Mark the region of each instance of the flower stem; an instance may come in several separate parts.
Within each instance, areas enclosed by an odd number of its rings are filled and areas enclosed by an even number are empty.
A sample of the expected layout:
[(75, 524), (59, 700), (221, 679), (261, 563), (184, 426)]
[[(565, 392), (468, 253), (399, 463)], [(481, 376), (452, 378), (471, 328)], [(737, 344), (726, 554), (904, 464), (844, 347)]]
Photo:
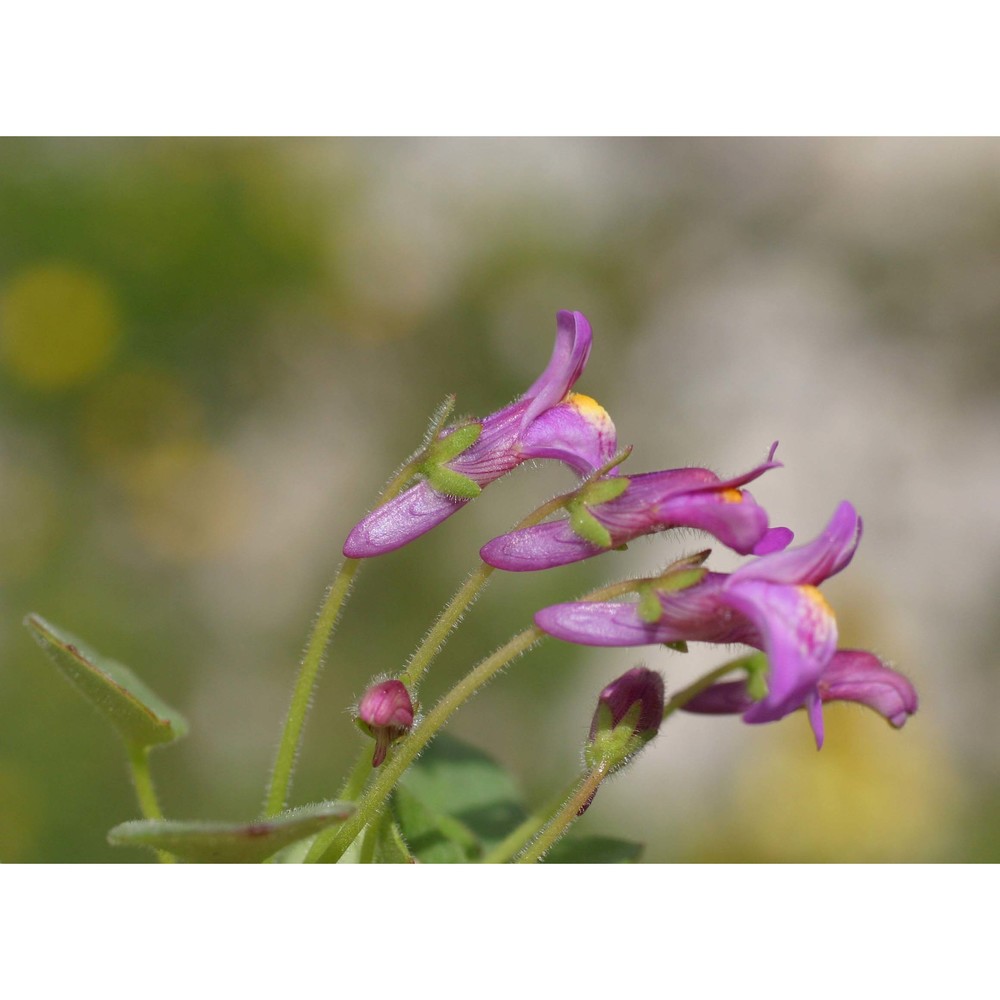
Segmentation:
[(295, 684), (271, 778), (265, 806), (265, 816), (274, 816), (285, 807), (305, 720), (328, 643), (360, 563), (359, 559), (346, 559), (328, 590), (312, 631)]
[(533, 863), (539, 861), (564, 834), (580, 814), (581, 810), (591, 801), (599, 786), (609, 772), (608, 764), (603, 761), (585, 774), (574, 786), (574, 791), (548, 824), (522, 854), (516, 858), (516, 863)]
[(487, 864), (505, 863), (515, 856), (529, 844), (553, 818), (570, 796), (574, 794), (580, 780), (578, 776), (571, 785), (547, 803), (545, 807), (535, 811), (498, 844), (480, 859), (480, 863)]
[(354, 766), (336, 798), (345, 801), (356, 801), (363, 790), (372, 770), (372, 754), (371, 743), (367, 742), (363, 748)]
[[(308, 640), (293, 691), (267, 793), (264, 810), (265, 817), (274, 816), (285, 807), (302, 735), (304, 725), (327, 648), (357, 571), (361, 564), (360, 559), (346, 558), (327, 591)], [(419, 459), (419, 454), (402, 466), (382, 493), (377, 506), (381, 506), (398, 495), (412, 478)]]
[(747, 662), (755, 658), (759, 654), (750, 654), (722, 665), (673, 695), (664, 707), (663, 717), (664, 721), (674, 712), (684, 707), (691, 699), (716, 683), (734, 670), (743, 669)]
[[(132, 778), (141, 812), (144, 818), (153, 820), (164, 818), (159, 804), (149, 764), (149, 747), (129, 745), (127, 751)], [(157, 851), (160, 863), (173, 863), (175, 859), (173, 855), (165, 851)]]
[[(466, 610), (473, 604), (487, 584), (495, 568), (485, 563), (480, 563), (445, 608), (410, 659), (405, 669), (398, 678), (414, 693), (428, 667), (445, 643), (450, 632), (457, 626)], [(558, 496), (542, 504), (515, 525), (512, 531), (534, 526), (565, 505), (579, 490), (575, 490), (567, 494)]]
[(495, 568), (485, 563), (481, 563), (465, 582), (441, 613), (419, 646), (412, 655), (405, 668), (398, 678), (410, 691), (411, 695), (415, 695), (420, 682), (430, 664), (443, 647), (451, 631), (457, 626), (465, 612), (475, 601), (486, 585)]

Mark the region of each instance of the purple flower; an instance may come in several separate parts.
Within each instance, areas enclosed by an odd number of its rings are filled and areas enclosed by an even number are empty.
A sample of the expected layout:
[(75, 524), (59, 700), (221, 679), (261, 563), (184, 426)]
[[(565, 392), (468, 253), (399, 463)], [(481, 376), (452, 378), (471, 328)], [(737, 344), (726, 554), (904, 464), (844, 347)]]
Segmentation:
[(616, 429), (606, 411), (592, 398), (570, 392), (586, 365), (592, 342), (591, 326), (581, 312), (560, 311), (557, 315), (557, 338), (551, 358), (543, 373), (521, 398), (482, 420), (460, 423), (444, 430), (430, 447), (428, 457), (421, 470), (425, 478), (392, 500), (371, 512), (352, 529), (344, 546), (344, 555), (356, 559), (393, 551), (430, 530), (457, 511), (488, 485), (528, 459), (552, 458), (563, 462), (583, 477), (610, 461), (617, 447)]
[(372, 763), (373, 767), (378, 767), (383, 762), (392, 742), (404, 735), (412, 726), (414, 718), (414, 709), (408, 692), (404, 684), (398, 680), (392, 679), (371, 685), (362, 697), (357, 707), (356, 722), (366, 732), (375, 739), (376, 745)]
[(670, 528), (687, 527), (704, 530), (741, 554), (772, 552), (785, 547), (793, 537), (787, 528), (768, 529), (768, 514), (742, 486), (782, 463), (772, 460), (777, 443), (773, 445), (766, 461), (741, 476), (723, 480), (706, 468), (683, 468), (604, 480), (588, 485), (569, 507), (569, 517), (513, 531), (489, 541), (480, 551), (481, 558), (490, 565), (509, 571), (541, 570), (582, 560), (622, 546), (637, 537)]
[[(833, 701), (851, 701), (866, 705), (886, 718), (893, 727), (900, 728), (918, 708), (918, 694), (907, 678), (887, 666), (873, 653), (857, 650), (838, 650), (829, 661), (813, 690), (809, 692), (800, 704), (788, 704), (787, 712), (803, 707), (808, 708), (818, 747), (823, 745), (822, 704)], [(755, 704), (744, 680), (716, 684), (697, 695), (682, 707), (685, 711), (704, 714), (742, 714), (747, 722), (769, 721), (747, 716)]]
[(653, 591), (653, 602), (642, 600), (638, 603), (578, 602), (547, 607), (535, 615), (536, 624), (549, 634), (568, 641), (601, 646), (619, 646), (696, 641), (725, 644), (742, 643), (764, 651), (768, 658), (767, 694), (744, 711), (747, 722), (772, 722), (815, 697), (819, 682), (837, 649), (836, 617), (816, 586), (845, 567), (853, 556), (861, 535), (861, 521), (851, 503), (843, 502), (819, 537), (806, 545), (760, 556), (731, 574), (706, 573), (700, 581), (684, 590)]

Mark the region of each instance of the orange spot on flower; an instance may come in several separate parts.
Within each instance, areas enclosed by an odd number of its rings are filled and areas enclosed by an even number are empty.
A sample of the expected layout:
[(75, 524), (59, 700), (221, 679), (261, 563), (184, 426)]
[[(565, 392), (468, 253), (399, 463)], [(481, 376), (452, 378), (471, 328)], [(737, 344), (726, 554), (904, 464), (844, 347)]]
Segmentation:
[(800, 585), (798, 588), (804, 597), (812, 604), (815, 611), (834, 620), (835, 618), (834, 611), (822, 593), (817, 587), (810, 585)]
[(591, 397), (580, 393), (570, 392), (566, 398), (566, 402), (575, 407), (587, 421), (593, 424), (611, 424), (610, 416), (601, 404)]
[(744, 501), (744, 496), (743, 491), (735, 488), (729, 488), (719, 492), (719, 496), (722, 501), (728, 503), (740, 503)]

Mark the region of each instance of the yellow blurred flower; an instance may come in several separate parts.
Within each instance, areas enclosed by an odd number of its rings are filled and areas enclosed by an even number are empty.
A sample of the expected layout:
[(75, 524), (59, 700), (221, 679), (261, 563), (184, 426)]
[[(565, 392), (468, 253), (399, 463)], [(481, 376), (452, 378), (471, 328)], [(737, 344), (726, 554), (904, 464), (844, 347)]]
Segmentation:
[(28, 268), (14, 275), (0, 295), (0, 359), (14, 377), (36, 389), (59, 390), (87, 380), (102, 369), (111, 358), (120, 338), (120, 318), (114, 295), (107, 283), (99, 275), (67, 264), (51, 263)]

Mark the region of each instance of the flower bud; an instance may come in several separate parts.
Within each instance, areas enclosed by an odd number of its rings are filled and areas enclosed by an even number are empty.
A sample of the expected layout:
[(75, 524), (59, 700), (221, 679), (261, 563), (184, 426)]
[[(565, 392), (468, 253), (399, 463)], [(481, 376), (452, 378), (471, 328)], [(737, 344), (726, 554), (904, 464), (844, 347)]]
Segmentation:
[(390, 745), (410, 729), (414, 719), (413, 705), (405, 685), (398, 680), (393, 679), (374, 684), (363, 695), (358, 705), (355, 720), (359, 727), (375, 739), (376, 743), (372, 764), (376, 768), (384, 761)]
[(664, 681), (657, 672), (637, 666), (609, 684), (600, 694), (585, 750), (585, 761), (590, 768), (604, 766), (609, 772), (622, 766), (657, 733), (662, 720), (664, 705)]

